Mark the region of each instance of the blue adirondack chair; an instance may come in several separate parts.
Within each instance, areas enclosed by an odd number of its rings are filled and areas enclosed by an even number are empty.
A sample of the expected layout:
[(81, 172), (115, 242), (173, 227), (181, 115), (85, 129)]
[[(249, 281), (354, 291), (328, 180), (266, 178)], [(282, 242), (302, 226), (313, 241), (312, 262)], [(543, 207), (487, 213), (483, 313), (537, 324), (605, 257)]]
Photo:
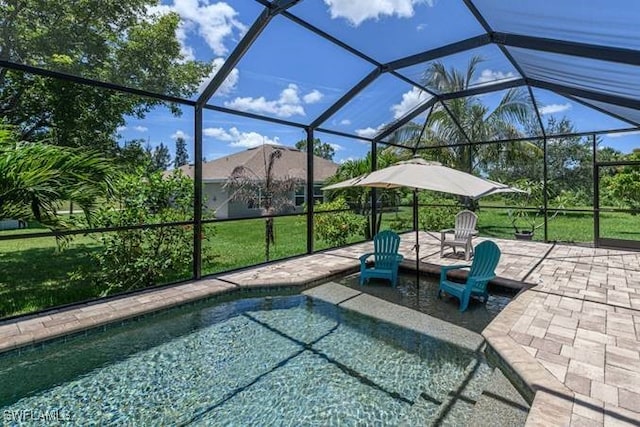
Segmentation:
[[(365, 254), (360, 257), (360, 285), (363, 285), (369, 278), (374, 277), (386, 279), (390, 280), (393, 287), (397, 286), (397, 279), (399, 264), (403, 260), (403, 256), (398, 253), (400, 238), (394, 231), (386, 230), (377, 234), (374, 238), (374, 252)], [(372, 256), (374, 257), (374, 265), (368, 268), (366, 264), (367, 259)]]
[[(496, 276), (495, 269), (498, 263), (501, 253), (497, 245), (491, 241), (485, 241), (476, 246), (474, 258), (471, 266), (465, 265), (459, 265), (445, 266), (441, 267), (440, 284), (438, 292), (438, 298), (440, 298), (443, 291), (450, 295), (457, 297), (460, 301), (460, 311), (463, 312), (467, 309), (471, 296), (483, 297), (485, 304), (488, 298), (488, 293), (487, 288), (488, 282)], [(462, 284), (447, 280), (447, 273), (453, 269), (470, 268), (466, 283)]]

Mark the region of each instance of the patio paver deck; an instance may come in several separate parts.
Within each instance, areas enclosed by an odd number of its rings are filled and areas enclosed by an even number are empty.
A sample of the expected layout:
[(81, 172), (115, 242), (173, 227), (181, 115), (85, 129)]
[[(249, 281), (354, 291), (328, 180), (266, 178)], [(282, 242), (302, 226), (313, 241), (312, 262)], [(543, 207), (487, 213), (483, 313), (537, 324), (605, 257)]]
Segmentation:
[[(494, 239), (502, 249), (502, 256), (496, 272), (502, 279), (535, 287), (522, 291), (482, 333), (488, 343), (535, 394), (527, 425), (639, 425), (640, 415), (640, 253), (540, 243)], [(321, 253), (221, 275), (215, 278), (158, 289), (6, 321), (0, 323), (0, 353), (5, 351), (210, 296), (239, 289), (280, 286), (308, 287), (337, 275), (358, 270), (358, 255), (372, 250), (372, 242), (367, 242)], [(440, 246), (436, 236), (421, 232), (420, 238), (421, 269), (461, 263), (465, 260), (450, 255), (440, 258)], [(404, 267), (412, 268), (415, 264), (414, 233), (403, 234), (400, 250), (405, 257)]]

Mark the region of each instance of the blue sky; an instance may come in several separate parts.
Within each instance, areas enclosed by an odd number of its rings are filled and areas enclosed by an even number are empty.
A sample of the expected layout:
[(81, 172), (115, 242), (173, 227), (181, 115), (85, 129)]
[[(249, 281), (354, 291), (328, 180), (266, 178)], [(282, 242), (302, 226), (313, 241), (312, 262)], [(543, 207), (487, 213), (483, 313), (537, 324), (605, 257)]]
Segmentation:
[[(372, 65), (281, 16), (274, 18), (209, 103), (301, 123), (310, 123), (373, 69)], [(462, 1), (441, 0), (303, 0), (289, 11), (382, 63), (484, 33)], [(185, 58), (211, 62), (219, 68), (263, 8), (255, 0), (163, 0), (161, 5), (152, 9), (149, 13), (177, 12), (183, 20), (177, 34)], [(394, 120), (429, 97), (425, 93), (386, 73), (364, 90), (361, 94), (321, 126), (326, 128), (372, 137), (381, 126)], [(517, 16), (549, 14), (550, 0), (528, 2), (515, 12), (510, 2), (497, 4), (488, 0), (477, 0), (478, 7), (499, 31), (531, 31), (534, 35), (571, 38), (580, 35), (580, 41), (607, 43), (627, 48), (629, 28), (620, 25), (608, 31), (591, 32), (594, 23), (578, 20), (563, 23), (561, 10), (555, 9), (557, 16), (546, 16), (543, 22), (520, 21), (522, 26), (512, 28)], [(276, 143), (292, 146), (305, 136), (303, 130), (207, 111), (204, 117), (204, 157), (212, 159), (264, 143)], [(154, 146), (163, 141), (173, 153), (175, 137), (181, 136), (193, 143), (193, 111), (184, 106), (182, 117), (173, 117), (166, 108), (157, 108), (141, 120), (130, 118), (119, 131), (122, 140), (142, 138)], [(579, 131), (586, 131), (630, 127), (625, 123), (585, 107), (574, 101), (546, 91), (534, 90), (543, 115), (568, 116)], [(475, 53), (486, 59), (479, 67), (476, 85), (520, 76), (495, 45), (490, 45), (471, 51), (440, 59), (448, 66), (463, 69)], [(335, 145), (337, 161), (361, 157), (369, 150), (369, 143), (320, 133), (321, 140)], [(580, 19), (606, 14), (605, 19), (620, 19), (620, 11), (598, 10), (605, 0), (592, 0), (587, 8), (577, 0), (564, 2), (564, 7), (576, 6)], [(621, 137), (604, 137), (604, 143), (625, 151), (639, 146), (640, 134)], [(403, 75), (418, 80), (427, 63), (398, 71)], [(482, 101), (490, 104), (497, 102), (497, 95), (485, 95)]]

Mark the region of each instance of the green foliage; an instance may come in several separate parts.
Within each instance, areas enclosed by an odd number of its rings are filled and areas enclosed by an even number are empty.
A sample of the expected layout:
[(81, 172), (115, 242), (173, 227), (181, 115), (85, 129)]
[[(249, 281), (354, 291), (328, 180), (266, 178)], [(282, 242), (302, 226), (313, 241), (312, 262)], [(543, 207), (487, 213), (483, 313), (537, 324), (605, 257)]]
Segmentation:
[[(319, 138), (314, 138), (314, 155), (332, 161), (335, 154), (335, 150), (331, 144), (327, 143), (323, 143)], [(302, 151), (307, 151), (307, 139), (296, 142), (295, 147)]]
[(170, 156), (168, 147), (161, 143), (153, 149), (147, 148), (148, 151), (151, 158), (151, 171), (157, 171), (161, 172), (167, 170), (170, 164), (171, 157)]
[[(292, 211), (294, 207), (294, 203), (291, 198), (291, 194), (295, 191), (296, 186), (300, 184), (300, 180), (293, 177), (286, 176), (282, 177), (275, 173), (278, 160), (282, 157), (282, 149), (276, 148), (270, 145), (263, 145), (262, 150), (264, 166), (263, 173), (258, 168), (258, 172), (245, 165), (235, 167), (224, 186), (231, 195), (230, 200), (239, 201), (260, 206), (263, 216), (270, 216), (278, 213)], [(274, 223), (273, 218), (265, 218), (265, 257), (268, 262), (270, 258), (270, 245), (275, 244)]]
[[(426, 206), (419, 209), (419, 221), (421, 229), (428, 231), (438, 231), (443, 229), (452, 228), (455, 224), (455, 215), (460, 209), (456, 206)], [(419, 198), (420, 204), (433, 205), (451, 205), (452, 201), (451, 198), (437, 196), (426, 193), (420, 193)]]
[[(607, 184), (612, 196), (625, 206), (631, 209), (640, 210), (640, 166), (634, 165), (628, 165), (620, 168), (615, 175), (611, 177)], [(640, 151), (636, 151), (626, 156), (626, 160), (631, 161), (636, 161), (640, 162)]]
[[(212, 70), (212, 65), (184, 59), (176, 33), (180, 25), (180, 18), (176, 13), (148, 16), (147, 7), (157, 5), (154, 0), (88, 0), (78, 1), (56, 0), (22, 0), (0, 3), (0, 57), (6, 60), (168, 95), (188, 98), (196, 91), (200, 83)], [(117, 127), (124, 123), (124, 116), (143, 117), (152, 107), (165, 104), (177, 115), (180, 111), (178, 106), (160, 100), (136, 96), (3, 68), (0, 72), (0, 115), (17, 127), (22, 140), (37, 141), (45, 137), (53, 144), (77, 147), (91, 147), (103, 153), (112, 152), (116, 147), (114, 137)]]
[[(99, 238), (105, 250), (92, 254), (98, 270), (95, 276), (95, 280), (106, 284), (103, 294), (140, 288), (173, 280), (180, 277), (188, 277), (192, 262), (193, 238), (192, 226), (167, 226), (144, 229), (133, 229), (104, 233)], [(118, 227), (148, 224), (178, 222), (191, 220), (193, 212), (193, 181), (178, 172), (165, 177), (159, 172), (144, 176), (145, 171), (141, 169), (138, 174), (125, 174), (116, 184), (116, 197), (98, 212), (96, 222), (99, 227)]]
[[(379, 215), (377, 223), (378, 229), (373, 230), (370, 221), (371, 204), (370, 201), (370, 189), (363, 187), (350, 187), (331, 191), (325, 193), (330, 201), (337, 197), (345, 198), (350, 206), (359, 214), (365, 217), (366, 224), (365, 229), (365, 238), (370, 239), (378, 232), (381, 222), (382, 210), (379, 210)], [(363, 175), (371, 171), (371, 153), (367, 153), (366, 158), (347, 161), (340, 165), (335, 175), (331, 177), (327, 180), (326, 185), (336, 183)], [(397, 152), (394, 147), (390, 147), (378, 153), (378, 169), (389, 166), (403, 159), (407, 153), (403, 152)], [(378, 202), (386, 206), (395, 206), (401, 198), (402, 189), (394, 190), (378, 190)]]
[(99, 201), (110, 194), (115, 173), (112, 164), (95, 151), (56, 146), (45, 143), (32, 143), (19, 141), (17, 136), (7, 126), (0, 126), (0, 209), (0, 218), (28, 219), (34, 218), (39, 222), (52, 228), (64, 228), (71, 225), (62, 217), (57, 215), (57, 206), (64, 201), (71, 201), (84, 211), (87, 222), (91, 223), (93, 214)]
[[(459, 170), (470, 171), (478, 168), (478, 163), (493, 158), (493, 153), (485, 153), (485, 147), (460, 146), (446, 147), (453, 142), (497, 140), (522, 137), (521, 126), (531, 120), (535, 115), (527, 91), (521, 88), (512, 88), (505, 92), (497, 106), (491, 109), (485, 105), (479, 97), (473, 96), (447, 100), (446, 107), (437, 103), (431, 113), (426, 128), (423, 123), (411, 122), (389, 136), (390, 141), (410, 146), (443, 146), (436, 150), (429, 150), (425, 156), (429, 160), (434, 160)], [(446, 93), (466, 90), (476, 84), (483, 58), (474, 55), (470, 60), (466, 69), (447, 68), (444, 63), (437, 61), (433, 62), (424, 70), (422, 83), (437, 93)]]
[[(341, 246), (345, 245), (350, 237), (356, 235), (361, 235), (364, 231), (366, 222), (365, 218), (350, 211), (343, 211), (324, 214), (316, 214), (314, 218), (316, 237), (328, 243), (332, 246)], [(347, 203), (341, 196), (330, 202), (320, 203), (313, 206), (316, 213), (327, 211), (345, 209), (350, 209)]]
[(176, 140), (176, 152), (173, 164), (174, 168), (178, 168), (189, 163), (189, 158), (185, 139), (182, 137), (177, 137)]
[(389, 220), (389, 225), (390, 229), (399, 232), (411, 229), (412, 225), (412, 218), (399, 214), (399, 212), (396, 212), (395, 216)]

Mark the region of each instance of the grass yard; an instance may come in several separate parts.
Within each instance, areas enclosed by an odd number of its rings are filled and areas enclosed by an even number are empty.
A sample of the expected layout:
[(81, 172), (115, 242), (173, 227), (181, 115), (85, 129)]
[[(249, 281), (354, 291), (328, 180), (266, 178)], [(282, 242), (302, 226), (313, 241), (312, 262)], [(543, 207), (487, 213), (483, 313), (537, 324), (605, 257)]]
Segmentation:
[[(91, 253), (100, 250), (100, 243), (93, 238), (85, 236), (76, 236), (64, 251), (58, 251), (55, 239), (51, 237), (0, 241), (0, 318), (40, 310), (46, 308), (98, 297), (105, 287), (82, 281), (82, 272), (87, 272), (94, 268), (90, 257)], [(203, 260), (203, 276), (265, 262), (264, 219), (257, 218), (248, 220), (229, 221), (206, 225), (204, 246), (210, 255)], [(306, 216), (301, 216), (275, 218), (274, 225), (276, 243), (270, 247), (270, 259), (275, 260), (306, 253)], [(586, 213), (567, 213), (558, 215), (548, 226), (549, 239), (567, 242), (593, 242), (593, 215)], [(601, 218), (601, 235), (608, 237), (640, 240), (640, 222), (637, 217), (623, 213), (602, 213)], [(478, 226), (481, 236), (512, 239), (513, 232), (506, 209), (480, 208)], [(393, 228), (391, 224), (398, 224), (397, 218), (404, 219), (405, 229), (395, 230), (401, 232), (411, 229), (411, 208), (403, 207), (398, 212), (384, 213), (381, 229)], [(542, 227), (535, 232), (535, 240), (543, 240), (544, 233)], [(327, 243), (320, 241), (316, 243), (316, 250), (327, 249)], [(28, 232), (46, 231), (31, 223)], [(26, 230), (1, 231), (1, 235), (14, 234)], [(350, 238), (350, 243), (363, 240), (361, 236)], [(190, 264), (183, 273), (187, 278), (190, 273)]]

